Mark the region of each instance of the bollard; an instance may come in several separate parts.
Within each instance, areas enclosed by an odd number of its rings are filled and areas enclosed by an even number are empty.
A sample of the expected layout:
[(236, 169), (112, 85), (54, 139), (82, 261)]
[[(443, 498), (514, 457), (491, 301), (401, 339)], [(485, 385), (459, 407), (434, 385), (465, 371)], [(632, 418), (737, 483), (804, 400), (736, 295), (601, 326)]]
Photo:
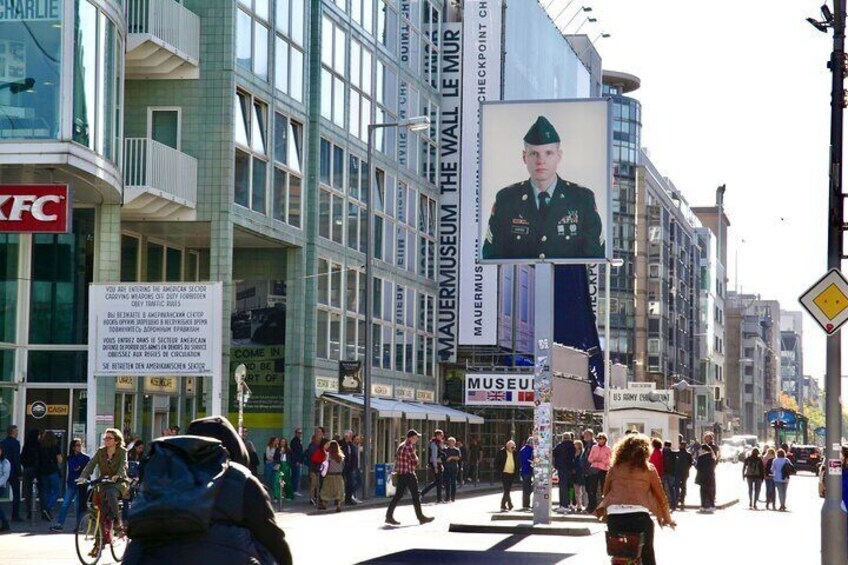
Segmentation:
[(36, 499), (38, 494), (39, 488), (38, 479), (33, 477), (32, 484), (32, 489), (30, 495), (30, 519), (32, 524), (34, 524), (36, 520)]

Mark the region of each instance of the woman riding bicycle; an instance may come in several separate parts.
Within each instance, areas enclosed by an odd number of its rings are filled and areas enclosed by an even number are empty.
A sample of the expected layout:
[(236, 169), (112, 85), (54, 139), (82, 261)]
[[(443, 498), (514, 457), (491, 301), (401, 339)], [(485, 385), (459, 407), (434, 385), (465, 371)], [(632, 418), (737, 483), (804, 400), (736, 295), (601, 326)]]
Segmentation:
[(112, 428), (107, 428), (104, 435), (104, 446), (98, 449), (90, 461), (83, 470), (77, 483), (82, 484), (87, 481), (97, 466), (101, 477), (110, 479), (111, 483), (101, 483), (101, 493), (106, 502), (108, 515), (115, 519), (115, 528), (119, 530), (123, 529), (120, 513), (118, 509), (118, 499), (126, 497), (128, 492), (127, 457), (127, 451), (123, 446), (123, 436), (119, 430)]

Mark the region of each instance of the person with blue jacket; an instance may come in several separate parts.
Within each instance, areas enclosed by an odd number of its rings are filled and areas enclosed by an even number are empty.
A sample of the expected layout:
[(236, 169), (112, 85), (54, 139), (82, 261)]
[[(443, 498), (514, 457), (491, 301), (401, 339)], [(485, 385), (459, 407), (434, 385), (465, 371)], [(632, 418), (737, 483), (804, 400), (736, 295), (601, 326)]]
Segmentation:
[(787, 511), (785, 503), (788, 484), (790, 476), (795, 473), (795, 469), (793, 465), (786, 456), (784, 448), (777, 451), (777, 457), (772, 461), (771, 470), (774, 477), (774, 484), (777, 491), (780, 506), (779, 511)]
[(50, 531), (55, 532), (62, 532), (72, 501), (76, 500), (76, 520), (78, 525), (86, 507), (88, 486), (84, 484), (75, 484), (82, 471), (90, 461), (90, 457), (82, 451), (82, 442), (80, 438), (74, 438), (71, 443), (70, 450), (67, 459), (66, 486), (63, 504), (61, 508), (56, 522), (51, 526)]
[(529, 510), (531, 506), (532, 480), (533, 478), (533, 438), (529, 436), (519, 453), (519, 470), (522, 481), (522, 510)]

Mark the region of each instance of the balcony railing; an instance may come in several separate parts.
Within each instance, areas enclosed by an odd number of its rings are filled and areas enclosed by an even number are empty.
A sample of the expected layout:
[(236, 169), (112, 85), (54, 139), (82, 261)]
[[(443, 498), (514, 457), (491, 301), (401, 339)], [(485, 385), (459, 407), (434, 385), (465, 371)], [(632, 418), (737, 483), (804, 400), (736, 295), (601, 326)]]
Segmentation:
[(124, 205), (126, 212), (130, 215), (159, 219), (184, 217), (186, 212), (193, 214), (197, 197), (197, 159), (150, 138), (126, 138), (124, 157)]
[(200, 36), (200, 17), (173, 0), (128, 0), (126, 7), (128, 33), (127, 58), (127, 77), (131, 79), (146, 78), (199, 78)]

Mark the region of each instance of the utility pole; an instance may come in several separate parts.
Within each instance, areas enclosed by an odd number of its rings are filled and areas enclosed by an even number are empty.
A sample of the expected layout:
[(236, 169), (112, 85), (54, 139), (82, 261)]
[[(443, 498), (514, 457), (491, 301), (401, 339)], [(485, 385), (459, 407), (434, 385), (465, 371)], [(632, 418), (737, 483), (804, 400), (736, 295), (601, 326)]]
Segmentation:
[[(841, 332), (837, 331), (827, 337), (826, 352), (826, 427), (825, 464), (829, 466), (826, 471), (826, 496), (821, 515), (822, 528), (821, 532), (822, 564), (827, 565), (848, 563), (848, 543), (845, 538), (846, 526), (846, 514), (841, 510), (842, 492), (841, 462), (836, 473), (831, 473), (831, 463), (841, 460)], [(830, 150), (828, 228), (828, 269), (841, 270), (843, 251), (842, 239), (844, 230), (842, 180), (842, 159), (843, 115), (845, 100), (844, 84), (845, 66), (845, 0), (834, 0), (834, 10), (832, 15), (825, 4), (821, 9), (826, 22), (818, 23), (833, 26), (833, 49), (829, 64), (832, 75)]]

